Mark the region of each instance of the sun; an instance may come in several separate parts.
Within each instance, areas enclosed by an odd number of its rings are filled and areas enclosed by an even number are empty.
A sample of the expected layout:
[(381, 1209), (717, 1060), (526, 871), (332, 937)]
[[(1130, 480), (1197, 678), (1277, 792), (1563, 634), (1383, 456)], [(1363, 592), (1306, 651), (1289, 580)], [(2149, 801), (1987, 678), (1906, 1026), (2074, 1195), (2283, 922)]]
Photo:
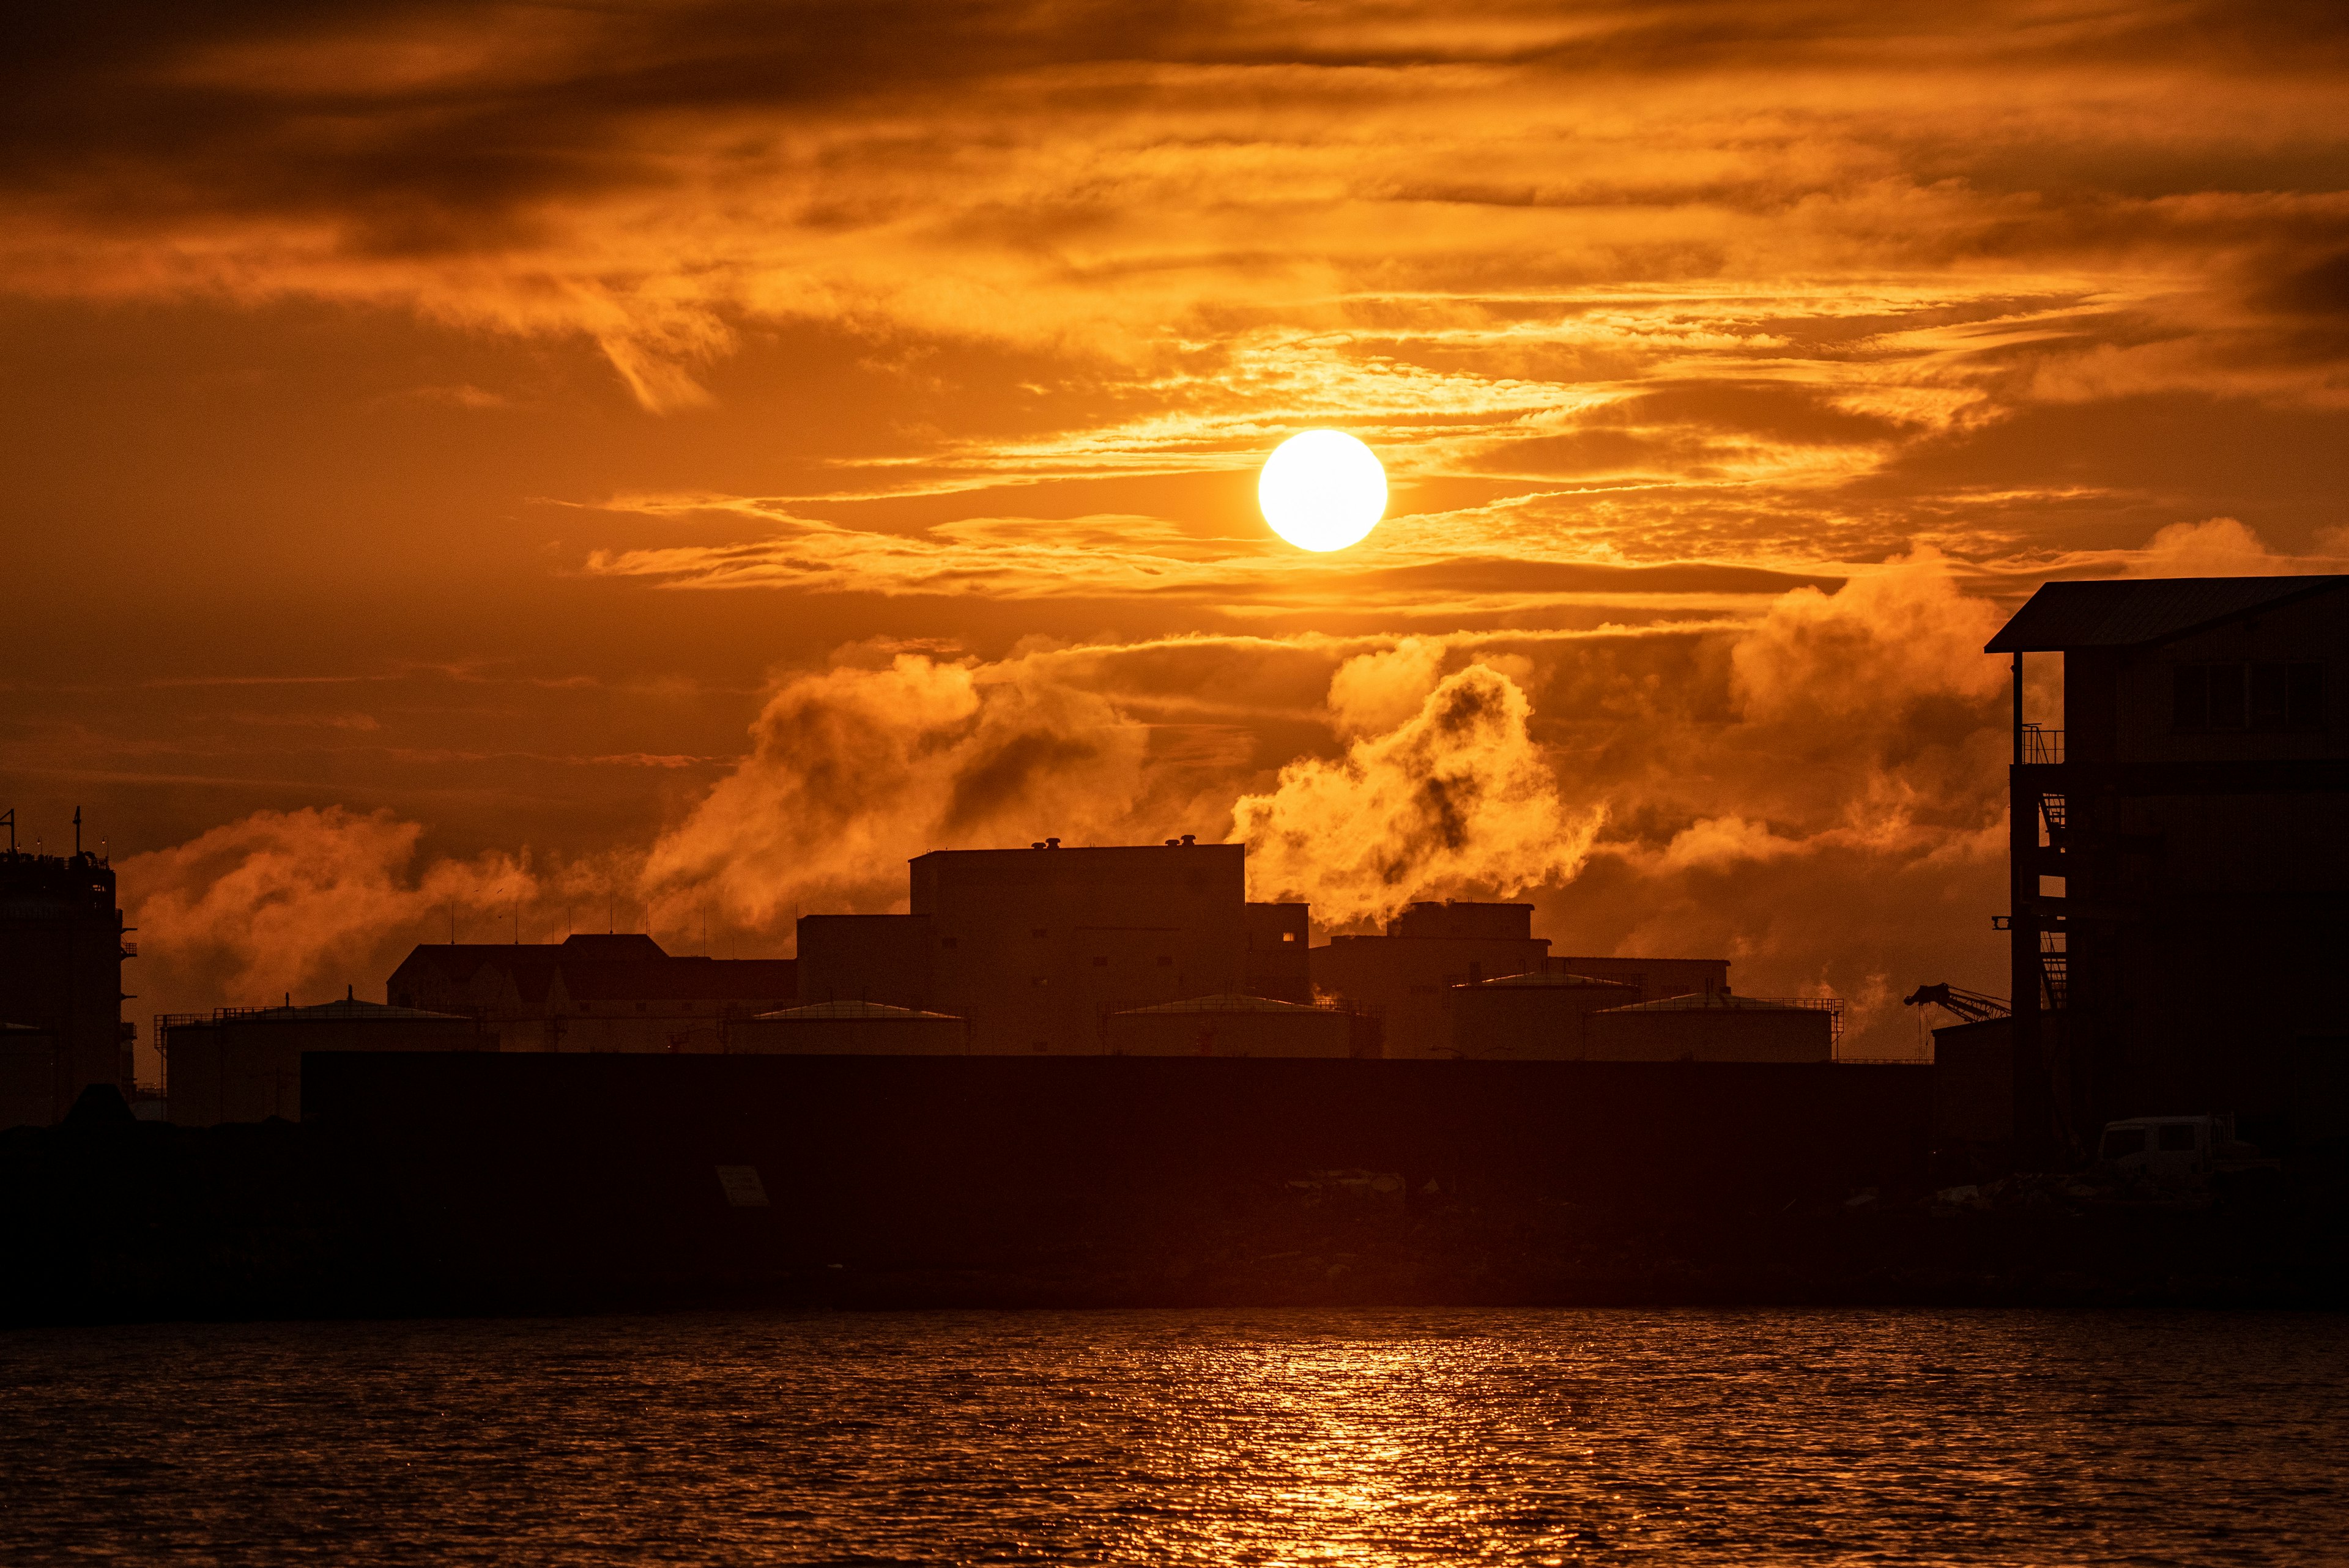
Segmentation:
[(1317, 429), (1298, 434), (1280, 444), (1262, 466), (1258, 488), (1259, 506), (1269, 526), (1288, 542), (1311, 552), (1330, 552), (1349, 547), (1363, 539), (1381, 518), (1387, 500), (1386, 478), (1378, 459), (1363, 442), (1339, 430)]

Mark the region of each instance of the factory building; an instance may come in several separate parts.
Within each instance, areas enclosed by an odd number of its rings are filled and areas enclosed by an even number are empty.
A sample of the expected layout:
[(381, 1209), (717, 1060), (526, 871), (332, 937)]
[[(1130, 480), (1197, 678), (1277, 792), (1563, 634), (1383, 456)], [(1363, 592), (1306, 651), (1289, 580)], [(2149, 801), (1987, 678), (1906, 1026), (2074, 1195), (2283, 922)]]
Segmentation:
[[(2299, 1120), (2339, 1126), (2342, 1063), (2349, 1038), (2333, 994), (2349, 927), (2349, 576), (2050, 582), (1986, 645), (2013, 658), (2014, 700), (2010, 820), (2013, 1131), (2018, 1158), (2032, 1161), (2081, 1154), (2105, 1121), (2139, 1115), (2233, 1113), (2251, 1142), (2288, 1143)], [(2024, 711), (2026, 655), (2062, 656), (2063, 712), (2033, 718)]]
[(1223, 995), (1186, 999), (1112, 1014), (1106, 1021), (1105, 1041), (1112, 1055), (1237, 1057), (1346, 1057), (1354, 1054), (1358, 1035), (1354, 1020), (1346, 1011), (1248, 995)]
[(499, 1037), (473, 1018), (347, 998), (321, 1005), (253, 1008), (222, 1008), (208, 1016), (167, 1016), (158, 1019), (158, 1041), (165, 1055), (171, 1120), (185, 1128), (302, 1117), (302, 1057), (313, 1052), (430, 1052), (496, 1050)]
[(969, 1049), (976, 1054), (1101, 1054), (1112, 1016), (1199, 996), (1261, 995), (1302, 1004), (1310, 998), (1307, 910), (1302, 904), (1249, 904), (1245, 897), (1244, 847), (1182, 840), (1157, 846), (1065, 847), (1050, 839), (1023, 851), (935, 851), (909, 861), (909, 913), (885, 916), (807, 916), (799, 921), (800, 1003), (872, 1002), (967, 1020)]
[(1841, 1002), (1833, 998), (1749, 997), (1717, 989), (1594, 1012), (1584, 1020), (1587, 1060), (1794, 1063), (1833, 1061), (1840, 1028)]
[(392, 1006), (464, 1015), (495, 1026), (504, 1050), (590, 1052), (718, 1052), (726, 1022), (798, 1005), (797, 967), (793, 960), (736, 960), (670, 955), (647, 934), (574, 934), (560, 944), (431, 944), (416, 946), (390, 977), (386, 992)]
[[(88, 1085), (107, 1084), (131, 1094), (134, 1026), (122, 1018), (121, 964), (136, 954), (117, 904), (115, 873), (102, 857), (77, 850), (70, 857), (21, 852), (16, 848), (14, 811), (5, 814), (10, 846), (0, 856), (0, 1026), (17, 1025), (6, 1050), (12, 1115), (44, 1126), (60, 1119)], [(37, 1084), (45, 1078), (51, 1086), (47, 1109), (40, 1108)]]
[(1454, 1052), (1451, 999), (1456, 988), (1493, 978), (1540, 971), (1547, 954), (1548, 940), (1531, 936), (1532, 905), (1527, 903), (1449, 902), (1412, 903), (1378, 935), (1341, 935), (1310, 951), (1310, 977), (1315, 993), (1383, 1012), (1385, 1056), (1392, 1057), (1439, 1057)]
[(1313, 1001), (1309, 941), (1309, 905), (1300, 903), (1248, 903), (1243, 907), (1246, 924), (1245, 995), (1308, 1005)]
[(20, 1126), (49, 1126), (61, 1119), (71, 1104), (67, 1055), (59, 1048), (57, 1037), (49, 1031), (25, 1025), (0, 1023), (0, 1130)]

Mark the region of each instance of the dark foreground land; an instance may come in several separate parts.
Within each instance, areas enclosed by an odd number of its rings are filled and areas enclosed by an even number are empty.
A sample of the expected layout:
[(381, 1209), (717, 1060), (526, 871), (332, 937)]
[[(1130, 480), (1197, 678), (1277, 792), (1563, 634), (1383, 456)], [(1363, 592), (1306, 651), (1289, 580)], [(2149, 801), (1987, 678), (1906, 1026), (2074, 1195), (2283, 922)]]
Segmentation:
[(556, 1157), (495, 1194), (385, 1181), (378, 1152), (324, 1127), (277, 1122), (203, 1130), (103, 1122), (0, 1135), (0, 1323), (461, 1314), (751, 1303), (886, 1307), (954, 1305), (2185, 1305), (2340, 1307), (2349, 1303), (2349, 1209), (2338, 1180), (2317, 1169), (2253, 1171), (2203, 1189), (2165, 1191), (2080, 1176), (2027, 1175), (1961, 1189), (1782, 1190), (1768, 1181), (1571, 1196), (1500, 1183), (1349, 1169), (1197, 1182), (1176, 1191), (885, 1183), (866, 1204), (812, 1216), (788, 1183), (765, 1190), (766, 1206), (736, 1206), (709, 1166), (688, 1189), (651, 1191), (624, 1150), (613, 1150), (601, 1179)]

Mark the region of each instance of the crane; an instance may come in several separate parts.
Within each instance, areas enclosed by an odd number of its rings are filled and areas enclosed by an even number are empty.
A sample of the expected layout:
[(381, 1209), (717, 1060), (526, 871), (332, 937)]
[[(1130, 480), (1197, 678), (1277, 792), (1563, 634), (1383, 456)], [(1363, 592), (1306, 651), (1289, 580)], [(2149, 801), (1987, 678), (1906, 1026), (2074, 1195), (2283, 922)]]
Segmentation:
[(1903, 1000), (1909, 1006), (1937, 1005), (1967, 1022), (1979, 1022), (2011, 1016), (2011, 1006), (2007, 999), (1943, 983), (1920, 986)]

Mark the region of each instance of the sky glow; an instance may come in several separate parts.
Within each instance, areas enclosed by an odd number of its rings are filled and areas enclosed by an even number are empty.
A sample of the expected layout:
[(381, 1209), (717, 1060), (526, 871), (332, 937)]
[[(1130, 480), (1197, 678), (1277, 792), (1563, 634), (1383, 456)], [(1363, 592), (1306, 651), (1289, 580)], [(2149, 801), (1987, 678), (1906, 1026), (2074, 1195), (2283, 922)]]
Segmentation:
[[(1741, 991), (1845, 995), (1862, 1052), (1919, 1047), (1899, 995), (1926, 981), (2001, 990), (2002, 674), (1978, 649), (2002, 614), (2046, 576), (2333, 570), (2349, 563), (2349, 24), (2338, 7), (1209, 5), (1097, 20), (1052, 8), (681, 4), (651, 7), (155, 8), (132, 27), (27, 27), (0, 60), (14, 158), (0, 163), (0, 418), (15, 641), (0, 706), (0, 770), (26, 830), (58, 841), (77, 804), (111, 845), (142, 945), (136, 1009), (182, 1010), (377, 985), (409, 943), (449, 922), (559, 934), (565, 905), (638, 907), (681, 950), (788, 954), (795, 912), (888, 909), (926, 848), (1256, 835), (1257, 889), (1367, 924), (1399, 897), (1525, 897), (1558, 952), (1729, 955)], [(1258, 471), (1283, 436), (1326, 426), (1368, 443), (1392, 475), (1382, 521), (1341, 551), (1295, 548), (1257, 522)]]

